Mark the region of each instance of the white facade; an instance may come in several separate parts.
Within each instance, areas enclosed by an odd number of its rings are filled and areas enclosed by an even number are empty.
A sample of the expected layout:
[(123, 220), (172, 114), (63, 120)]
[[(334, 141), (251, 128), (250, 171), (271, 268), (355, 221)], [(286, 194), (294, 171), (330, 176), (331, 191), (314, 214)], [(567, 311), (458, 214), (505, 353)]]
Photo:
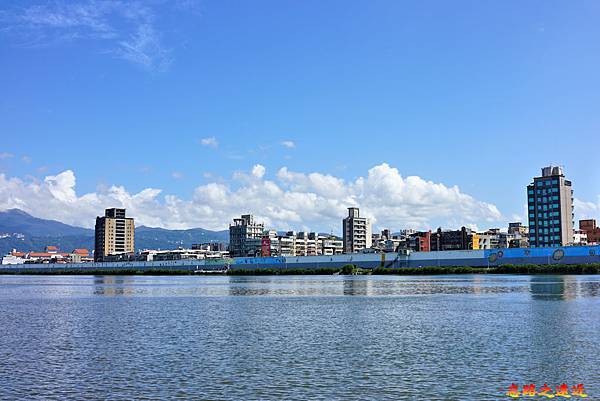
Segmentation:
[(15, 265), (24, 264), (25, 260), (26, 259), (17, 256), (11, 255), (10, 254), (5, 256), (2, 259), (2, 265)]
[(229, 253), (226, 251), (213, 251), (205, 249), (182, 249), (166, 250), (144, 250), (139, 253), (144, 256), (145, 256), (147, 261), (170, 260), (198, 260), (227, 257)]
[(278, 235), (273, 230), (265, 233), (271, 240), (271, 254), (281, 256), (308, 256), (331, 255), (341, 254), (343, 251), (343, 242), (337, 238), (332, 236), (319, 235), (313, 232), (308, 233), (304, 232), (297, 233), (292, 230), (283, 235)]
[(583, 246), (588, 245), (588, 241), (587, 232), (582, 230), (575, 230), (574, 233), (573, 244), (577, 246)]

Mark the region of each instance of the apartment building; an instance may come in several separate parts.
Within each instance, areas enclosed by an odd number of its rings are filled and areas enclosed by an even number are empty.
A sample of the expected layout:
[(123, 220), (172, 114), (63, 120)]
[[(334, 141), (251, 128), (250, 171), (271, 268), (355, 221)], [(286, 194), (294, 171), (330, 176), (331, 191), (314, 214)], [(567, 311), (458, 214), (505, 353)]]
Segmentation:
[(597, 227), (596, 220), (594, 219), (585, 219), (579, 221), (579, 230), (585, 232), (587, 239), (587, 243), (591, 245), (595, 245), (600, 244), (600, 227)]
[(105, 210), (105, 215), (102, 217), (97, 217), (95, 227), (95, 244), (94, 261), (103, 261), (105, 257), (113, 255), (126, 254), (131, 254), (135, 252), (135, 232), (134, 219), (126, 217), (126, 209), (120, 208), (110, 208)]
[(229, 254), (233, 257), (260, 256), (261, 255), (262, 245), (261, 240), (263, 236), (264, 224), (256, 222), (252, 214), (247, 214), (233, 220), (233, 224), (230, 225), (229, 230), (229, 236), (230, 240), (229, 245)]
[(529, 227), (529, 239), (530, 247), (553, 247), (566, 246), (573, 243), (574, 231), (573, 196), (572, 183), (566, 179), (562, 167), (550, 166), (542, 168), (542, 175), (534, 178), (532, 183), (527, 186)]
[(343, 235), (344, 253), (355, 253), (371, 247), (372, 243), (372, 232), (370, 220), (368, 218), (360, 217), (359, 208), (352, 207), (348, 209), (348, 216), (343, 219), (342, 227)]

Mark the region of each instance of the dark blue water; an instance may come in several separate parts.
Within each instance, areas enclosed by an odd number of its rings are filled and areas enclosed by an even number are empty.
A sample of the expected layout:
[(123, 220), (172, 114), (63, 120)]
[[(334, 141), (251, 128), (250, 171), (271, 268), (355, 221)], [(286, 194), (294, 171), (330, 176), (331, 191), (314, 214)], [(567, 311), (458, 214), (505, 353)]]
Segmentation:
[(127, 399), (334, 400), (487, 400), (510, 399), (504, 394), (512, 382), (558, 385), (583, 383), (590, 399), (600, 399), (600, 276), (501, 276), (371, 277), (317, 276), (269, 277), (86, 277), (0, 276), (0, 399)]

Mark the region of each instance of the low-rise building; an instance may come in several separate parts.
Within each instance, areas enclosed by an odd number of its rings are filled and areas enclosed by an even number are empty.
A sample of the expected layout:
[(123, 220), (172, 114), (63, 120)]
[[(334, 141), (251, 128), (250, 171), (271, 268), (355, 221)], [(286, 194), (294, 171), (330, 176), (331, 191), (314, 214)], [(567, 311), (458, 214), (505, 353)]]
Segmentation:
[(320, 252), (321, 255), (328, 256), (342, 254), (344, 250), (343, 241), (337, 237), (333, 236), (319, 236)]
[(11, 253), (3, 257), (2, 264), (18, 264), (63, 263), (80, 263), (94, 261), (87, 249), (76, 249), (69, 253), (59, 251), (58, 247), (54, 246), (46, 246), (43, 252), (33, 251), (24, 252), (13, 249)]
[(279, 253), (277, 253), (281, 256), (296, 256), (296, 233), (293, 231), (289, 231), (282, 235), (278, 236)]
[(574, 232), (573, 245), (578, 246), (584, 246), (588, 245), (588, 236), (586, 231), (582, 230), (575, 230)]
[(19, 252), (14, 249), (13, 250), (13, 251), (7, 255), (2, 258), (2, 265), (17, 265), (24, 264), (26, 260), (26, 254), (23, 252)]
[(74, 263), (78, 263), (93, 262), (93, 256), (91, 255), (90, 254), (88, 249), (79, 248), (73, 250), (70, 255), (70, 262)]
[(529, 228), (520, 222), (514, 222), (509, 224), (508, 229), (508, 234), (511, 234), (513, 236), (509, 240), (508, 248), (529, 248)]
[(179, 249), (167, 250), (144, 250), (139, 253), (141, 260), (150, 261), (186, 260), (199, 260), (221, 258), (229, 256), (227, 251), (214, 251), (206, 249), (193, 249), (177, 248)]
[(406, 238), (401, 235), (393, 235), (390, 229), (385, 229), (378, 233), (374, 233), (371, 235), (372, 243), (371, 248), (376, 252), (395, 252), (403, 243)]
[(431, 231), (426, 231), (424, 232), (415, 232), (408, 235), (404, 242), (405, 245), (402, 246), (402, 248), (417, 252), (427, 252), (431, 251)]
[(192, 244), (191, 249), (194, 250), (204, 250), (216, 252), (223, 252), (227, 251), (227, 246), (225, 243), (221, 242), (208, 242), (206, 243)]
[(466, 250), (479, 249), (479, 236), (469, 228), (463, 227), (459, 230), (444, 230), (440, 227), (436, 232), (431, 234), (430, 241), (430, 251), (437, 251), (460, 250)]
[(579, 230), (585, 232), (587, 237), (587, 241), (589, 245), (595, 245), (600, 244), (600, 227), (597, 227), (596, 220), (594, 219), (585, 219), (579, 221)]

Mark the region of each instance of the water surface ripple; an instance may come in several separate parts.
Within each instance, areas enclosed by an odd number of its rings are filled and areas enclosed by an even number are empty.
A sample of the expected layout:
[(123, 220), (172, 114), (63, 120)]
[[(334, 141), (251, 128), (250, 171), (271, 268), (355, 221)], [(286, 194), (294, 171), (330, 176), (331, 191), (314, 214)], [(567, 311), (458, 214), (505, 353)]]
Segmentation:
[(61, 399), (161, 400), (170, 399), (247, 400), (488, 400), (509, 399), (504, 394), (511, 383), (584, 384), (590, 399), (600, 399), (600, 379), (597, 356), (600, 350), (600, 278), (596, 276), (458, 276), (423, 277), (367, 276), (186, 277), (72, 276), (0, 276), (0, 399), (46, 400)]

